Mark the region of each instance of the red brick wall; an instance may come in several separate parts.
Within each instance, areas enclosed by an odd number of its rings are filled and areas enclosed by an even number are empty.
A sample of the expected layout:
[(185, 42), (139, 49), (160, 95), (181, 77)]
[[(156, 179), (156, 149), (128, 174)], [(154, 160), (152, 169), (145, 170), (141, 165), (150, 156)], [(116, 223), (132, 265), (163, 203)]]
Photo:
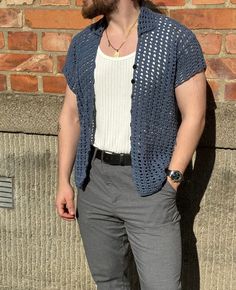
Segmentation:
[[(81, 17), (81, 0), (3, 0), (0, 9), (0, 91), (35, 93), (39, 94), (48, 93), (63, 94), (65, 90), (65, 80), (61, 72), (69, 44), (73, 35), (91, 22)], [(206, 75), (215, 97), (218, 101), (231, 100), (236, 100), (236, 0), (153, 0), (165, 11), (167, 15), (176, 19), (194, 31), (202, 47), (208, 66)]]

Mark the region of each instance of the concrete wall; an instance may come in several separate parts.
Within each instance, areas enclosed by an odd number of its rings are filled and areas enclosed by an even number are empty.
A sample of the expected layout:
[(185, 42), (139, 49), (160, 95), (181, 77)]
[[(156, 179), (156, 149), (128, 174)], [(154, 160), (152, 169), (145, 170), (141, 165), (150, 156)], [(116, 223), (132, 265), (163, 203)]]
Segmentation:
[[(88, 268), (80, 235), (79, 227), (76, 222), (69, 223), (62, 220), (57, 216), (54, 205), (57, 177), (57, 138), (56, 134), (57, 118), (62, 102), (62, 97), (50, 95), (38, 98), (21, 95), (0, 95), (0, 176), (13, 177), (14, 193), (14, 209), (0, 209), (0, 289), (32, 290), (55, 290), (59, 289), (78, 290), (96, 289)], [(177, 201), (182, 217), (183, 252), (183, 290), (236, 290), (235, 222), (236, 212), (235, 181), (236, 163), (235, 138), (236, 118), (235, 103), (215, 103), (211, 101), (208, 109), (206, 130), (196, 154), (192, 165), (187, 172), (186, 180), (178, 194)], [(134, 285), (134, 290), (139, 288)]]

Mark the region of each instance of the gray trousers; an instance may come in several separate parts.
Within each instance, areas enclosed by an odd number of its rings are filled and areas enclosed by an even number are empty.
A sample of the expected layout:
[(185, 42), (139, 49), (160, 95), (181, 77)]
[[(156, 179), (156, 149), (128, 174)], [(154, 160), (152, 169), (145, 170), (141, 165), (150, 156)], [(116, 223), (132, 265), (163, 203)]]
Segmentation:
[(95, 157), (95, 151), (91, 161), (90, 180), (84, 190), (78, 190), (77, 197), (77, 218), (86, 256), (91, 273), (98, 290), (131, 290), (130, 281), (127, 274), (129, 265), (129, 250), (131, 249), (137, 269), (141, 290), (181, 290), (180, 278), (181, 270), (181, 250), (180, 215), (176, 206), (176, 192), (167, 181), (162, 189), (149, 196), (141, 197), (137, 192), (131, 176), (131, 166), (110, 165), (102, 162)]

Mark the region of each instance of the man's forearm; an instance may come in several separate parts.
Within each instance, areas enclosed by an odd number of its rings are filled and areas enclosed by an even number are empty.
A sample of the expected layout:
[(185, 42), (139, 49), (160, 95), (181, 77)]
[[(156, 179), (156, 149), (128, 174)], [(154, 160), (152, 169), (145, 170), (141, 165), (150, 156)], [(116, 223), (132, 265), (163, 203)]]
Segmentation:
[(62, 117), (58, 122), (58, 186), (60, 186), (69, 182), (70, 182), (70, 178), (75, 158), (77, 145), (79, 140), (80, 130), (79, 120), (72, 120), (69, 118), (64, 118)]
[(174, 170), (178, 170), (182, 172), (183, 173), (191, 160), (194, 152), (196, 148), (203, 131), (205, 123), (204, 117), (198, 120), (189, 119), (191, 120), (187, 119), (183, 120), (179, 128), (176, 140), (176, 145), (173, 152), (170, 164), (169, 165), (169, 169)]

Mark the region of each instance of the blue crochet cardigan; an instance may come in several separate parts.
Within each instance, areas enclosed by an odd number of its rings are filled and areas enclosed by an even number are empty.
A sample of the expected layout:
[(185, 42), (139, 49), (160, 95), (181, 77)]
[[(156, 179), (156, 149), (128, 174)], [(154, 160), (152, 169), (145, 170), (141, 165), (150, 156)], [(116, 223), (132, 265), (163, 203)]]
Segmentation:
[[(175, 88), (195, 74), (206, 69), (206, 65), (200, 45), (192, 31), (178, 22), (164, 15), (155, 12), (142, 5), (138, 21), (138, 41), (135, 62), (133, 66), (132, 90), (131, 123), (131, 144), (132, 176), (137, 189), (137, 193), (141, 196), (149, 195), (161, 189), (166, 179), (165, 169), (169, 164), (174, 148), (178, 127), (178, 109), (175, 96)], [(85, 179), (88, 173), (91, 145), (94, 141), (96, 108), (95, 107), (94, 74), (96, 53), (103, 32), (107, 25), (105, 17), (88, 26), (73, 37), (69, 47), (63, 71), (70, 89), (76, 94), (81, 128), (75, 163), (75, 180), (77, 188), (83, 188)], [(191, 95), (188, 99), (191, 103)]]

